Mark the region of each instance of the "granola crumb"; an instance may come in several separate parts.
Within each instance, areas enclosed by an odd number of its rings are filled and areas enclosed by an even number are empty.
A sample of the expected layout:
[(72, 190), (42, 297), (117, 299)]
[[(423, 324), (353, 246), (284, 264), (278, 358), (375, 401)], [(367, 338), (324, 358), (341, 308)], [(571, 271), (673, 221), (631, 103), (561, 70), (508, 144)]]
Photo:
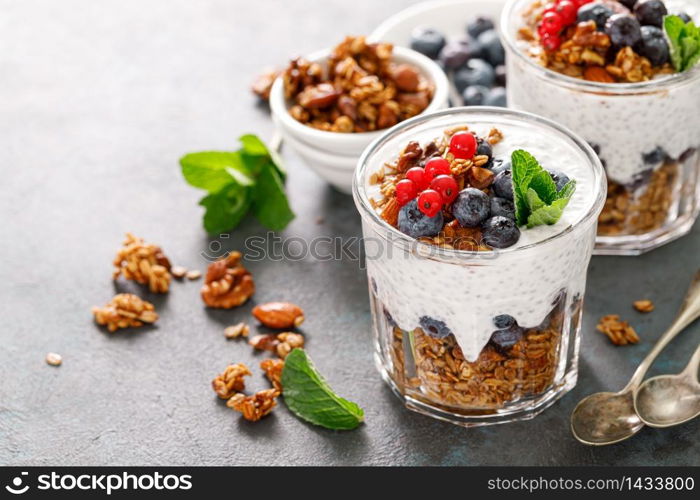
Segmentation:
[(185, 267), (181, 266), (173, 266), (170, 271), (170, 272), (174, 278), (180, 279), (184, 277), (187, 273), (188, 271)]
[(45, 361), (46, 359), (46, 363), (52, 366), (60, 366), (62, 363), (62, 356), (59, 354), (51, 352), (49, 352), (46, 356)]
[(143, 285), (148, 285), (150, 291), (154, 293), (164, 293), (168, 291), (171, 277), (170, 272), (171, 264), (158, 245), (146, 244), (143, 239), (127, 232), (126, 237), (113, 262), (114, 267), (113, 280), (122, 275), (128, 280), (132, 280)]
[(606, 335), (614, 345), (619, 346), (638, 343), (640, 339), (632, 326), (626, 321), (622, 321), (619, 316), (614, 314), (604, 316), (600, 319), (596, 329)]
[(223, 373), (220, 374), (212, 380), (212, 387), (220, 399), (228, 399), (232, 397), (237, 393), (245, 389), (245, 384), (244, 377), (252, 375), (248, 367), (244, 363), (239, 363), (227, 366)]
[(241, 413), (245, 419), (254, 422), (259, 420), (270, 413), (276, 405), (276, 399), (280, 393), (277, 389), (267, 389), (249, 396), (239, 393), (231, 397), (227, 402), (227, 406), (232, 409)]
[(101, 308), (96, 306), (91, 309), (93, 313), (96, 321), (99, 325), (106, 325), (109, 331), (113, 332), (121, 328), (139, 327), (146, 323), (154, 323), (158, 320), (158, 315), (155, 311), (154, 305), (133, 294), (123, 293), (115, 296), (111, 301)]
[(250, 329), (248, 325), (243, 322), (225, 328), (224, 332), (226, 339), (232, 339), (242, 337), (248, 337)]
[(647, 313), (651, 312), (655, 309), (655, 305), (652, 301), (647, 299), (642, 300), (634, 301), (633, 305), (636, 310), (643, 313)]
[(196, 280), (200, 278), (202, 273), (198, 270), (191, 270), (186, 273), (186, 275), (187, 279), (192, 280)]
[(284, 366), (284, 361), (280, 359), (267, 358), (260, 362), (260, 367), (265, 373), (268, 380), (272, 383), (273, 387), (281, 393), (282, 391), (281, 377)]

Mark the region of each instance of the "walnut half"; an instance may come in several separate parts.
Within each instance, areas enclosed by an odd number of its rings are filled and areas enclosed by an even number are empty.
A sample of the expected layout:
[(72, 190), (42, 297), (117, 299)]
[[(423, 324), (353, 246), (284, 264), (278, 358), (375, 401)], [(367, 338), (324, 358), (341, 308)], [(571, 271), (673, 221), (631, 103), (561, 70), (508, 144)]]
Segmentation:
[(240, 252), (231, 252), (225, 257), (211, 264), (208, 268), (204, 284), (201, 290), (201, 298), (208, 307), (228, 309), (242, 305), (254, 294), (255, 288), (252, 276), (240, 263), (242, 255)]

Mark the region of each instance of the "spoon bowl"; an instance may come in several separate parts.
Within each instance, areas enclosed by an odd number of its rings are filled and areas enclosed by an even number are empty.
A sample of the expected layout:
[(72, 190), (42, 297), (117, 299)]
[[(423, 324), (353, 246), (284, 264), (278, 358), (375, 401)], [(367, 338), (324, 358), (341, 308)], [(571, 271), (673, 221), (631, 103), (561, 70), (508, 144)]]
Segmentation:
[(677, 425), (688, 421), (700, 415), (700, 384), (688, 380), (681, 375), (662, 375), (648, 379), (643, 383), (637, 393), (635, 401), (635, 408), (641, 420), (651, 427), (662, 428)]
[(601, 392), (586, 397), (576, 406), (571, 417), (571, 428), (576, 439), (585, 444), (598, 446), (616, 443), (631, 437), (642, 429), (644, 424), (635, 412), (632, 392)]

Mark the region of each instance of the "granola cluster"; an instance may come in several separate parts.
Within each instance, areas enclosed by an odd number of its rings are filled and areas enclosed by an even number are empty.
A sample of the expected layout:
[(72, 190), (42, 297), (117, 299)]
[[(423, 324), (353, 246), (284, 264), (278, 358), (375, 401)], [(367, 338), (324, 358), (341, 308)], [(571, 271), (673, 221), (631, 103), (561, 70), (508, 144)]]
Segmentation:
[(132, 280), (144, 285), (148, 285), (150, 291), (154, 293), (164, 293), (168, 291), (171, 278), (170, 271), (171, 265), (161, 248), (155, 245), (146, 243), (142, 239), (128, 232), (122, 247), (118, 252), (113, 263), (115, 268), (113, 274), (114, 280), (122, 274), (128, 280)]
[(155, 311), (154, 305), (146, 301), (133, 294), (123, 293), (117, 295), (108, 303), (103, 307), (93, 307), (92, 311), (96, 321), (100, 325), (106, 325), (109, 331), (113, 332), (120, 328), (139, 327), (146, 323), (153, 323), (158, 320), (158, 315)]
[(242, 305), (252, 296), (255, 290), (254, 282), (251, 274), (241, 263), (242, 253), (235, 251), (230, 253), (225, 257), (209, 265), (201, 292), (202, 299), (208, 307), (228, 309)]
[(614, 345), (619, 346), (638, 343), (640, 339), (632, 326), (626, 321), (621, 320), (619, 315), (610, 314), (602, 317), (596, 327), (598, 331), (606, 335)]
[(229, 399), (236, 393), (245, 390), (245, 384), (244, 377), (252, 375), (252, 373), (248, 367), (243, 363), (239, 363), (227, 366), (225, 370), (212, 381), (212, 386), (217, 395), (222, 399)]
[(387, 128), (422, 112), (429, 104), (433, 96), (433, 86), (413, 65), (392, 63), (393, 45), (384, 43), (368, 43), (364, 36), (348, 37), (334, 48), (328, 60), (326, 70), (321, 64), (301, 58), (293, 60), (283, 74), (284, 87), (286, 98), (295, 101), (289, 112), (297, 121), (321, 130), (344, 133), (363, 132)]
[(226, 405), (230, 408), (241, 413), (246, 420), (253, 421), (257, 421), (270, 413), (276, 405), (276, 399), (280, 394), (278, 390), (273, 388), (265, 390), (259, 391), (252, 395), (246, 395), (242, 393), (238, 393), (233, 396), (227, 401)]
[[(443, 157), (449, 162), (451, 172), (457, 182), (458, 191), (470, 186), (488, 193), (495, 177), (493, 170), (486, 168), (491, 159), (486, 155), (476, 155), (471, 159), (457, 159), (449, 151), (450, 137), (459, 132), (465, 132), (470, 129), (465, 125), (445, 130), (442, 136), (423, 147), (417, 142), (413, 141), (408, 143), (395, 162), (385, 164), (383, 168), (372, 175), (369, 180), (370, 184), (380, 185), (381, 199), (370, 198), (373, 207), (388, 224), (398, 228), (399, 203), (396, 197), (396, 185), (406, 177), (406, 172), (413, 167), (423, 167), (428, 160), (435, 157)], [(478, 227), (461, 227), (452, 213), (452, 206), (448, 204), (443, 207), (444, 227), (435, 237), (420, 237), (419, 241), (443, 247), (472, 251), (488, 251), (492, 249), (482, 241), (482, 230)], [(504, 138), (500, 129), (492, 128), (483, 140), (492, 145), (499, 143)]]

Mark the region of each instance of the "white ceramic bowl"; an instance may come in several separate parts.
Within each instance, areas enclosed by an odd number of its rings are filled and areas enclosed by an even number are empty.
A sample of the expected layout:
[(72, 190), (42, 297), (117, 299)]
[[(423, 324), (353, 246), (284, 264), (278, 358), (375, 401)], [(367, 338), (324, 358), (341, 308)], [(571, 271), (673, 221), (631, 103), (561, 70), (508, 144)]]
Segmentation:
[[(282, 79), (278, 78), (273, 85), (270, 96), (270, 104), (274, 121), (281, 136), (317, 173), (335, 187), (346, 193), (351, 193), (353, 171), (362, 152), (373, 140), (385, 133), (387, 129), (361, 133), (341, 133), (322, 131), (303, 124), (294, 119), (288, 112), (290, 104), (285, 98)], [(432, 82), (434, 89), (433, 99), (423, 113), (435, 111), (447, 107), (449, 85), (445, 74), (437, 64), (425, 56), (407, 48), (395, 47), (393, 61), (400, 63), (407, 63), (416, 67), (422, 75)], [(307, 60), (324, 64), (331, 52), (327, 49), (308, 56)]]

